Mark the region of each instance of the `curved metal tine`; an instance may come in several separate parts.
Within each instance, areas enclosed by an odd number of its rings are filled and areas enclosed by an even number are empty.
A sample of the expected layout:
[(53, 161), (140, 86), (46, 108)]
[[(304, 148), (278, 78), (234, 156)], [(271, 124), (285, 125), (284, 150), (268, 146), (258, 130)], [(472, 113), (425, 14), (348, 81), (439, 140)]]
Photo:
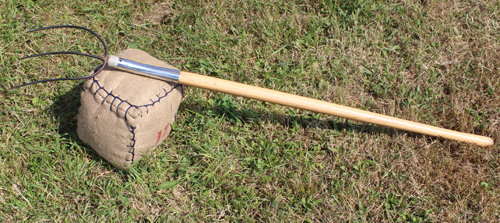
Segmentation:
[(87, 31), (91, 33), (99, 39), (105, 49), (105, 56), (103, 57), (107, 57), (108, 55), (108, 50), (107, 46), (105, 42), (101, 37), (100, 35), (99, 35), (95, 32), (87, 28), (79, 26), (69, 25), (62, 25), (58, 26), (52, 26), (44, 27), (27, 31), (27, 33), (39, 31), (48, 29), (65, 28), (70, 28), (81, 29)]
[(91, 30), (87, 28), (78, 26), (68, 25), (64, 25), (60, 26), (54, 26), (44, 27), (27, 31), (27, 33), (49, 29), (62, 28), (72, 28), (81, 29), (87, 31), (91, 33), (99, 39), (103, 46), (106, 54), (102, 57), (94, 55), (76, 52), (66, 51), (61, 51), (44, 53), (32, 55), (20, 58), (20, 60), (41, 56), (47, 55), (64, 54), (71, 54), (85, 56), (90, 57), (101, 60), (103, 63), (92, 74), (85, 76), (81, 77), (69, 78), (58, 78), (41, 80), (27, 83), (10, 88), (13, 89), (33, 84), (53, 81), (72, 80), (77, 80), (89, 78), (94, 76), (101, 72), (107, 64), (108, 58), (108, 50), (107, 46), (105, 42), (98, 34)]
[(91, 74), (86, 76), (70, 78), (63, 78), (47, 79), (31, 82), (20, 85), (10, 88), (11, 90), (33, 84), (48, 82), (53, 81), (73, 80), (79, 80), (93, 77), (94, 76), (101, 72), (104, 68), (105, 66), (106, 65), (102, 64), (98, 66), (98, 68)]
[(84, 56), (91, 57), (97, 59), (103, 60), (103, 57), (101, 57), (94, 55), (82, 53), (77, 52), (65, 51), (59, 51), (55, 52), (52, 52), (37, 54), (26, 56), (18, 59), (21, 60), (22, 60), (35, 57), (47, 55), (62, 54), (72, 54)]

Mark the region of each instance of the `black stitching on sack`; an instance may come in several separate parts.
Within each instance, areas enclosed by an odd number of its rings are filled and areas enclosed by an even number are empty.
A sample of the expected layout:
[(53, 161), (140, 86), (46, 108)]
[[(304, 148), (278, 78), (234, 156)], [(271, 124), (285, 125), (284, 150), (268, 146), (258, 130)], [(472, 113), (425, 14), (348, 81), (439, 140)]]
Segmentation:
[[(99, 90), (103, 89), (100, 85), (99, 88), (95, 91), (93, 95), (94, 95), (94, 98), (95, 96)], [(107, 93), (106, 89), (105, 92)]]
[(127, 147), (132, 148), (130, 152), (129, 150), (129, 153), (132, 154), (132, 159), (130, 160), (125, 160), (128, 161), (133, 162), (135, 157), (135, 147), (136, 141), (135, 137), (136, 135), (135, 131), (136, 127), (135, 126), (131, 126), (131, 131), (130, 131), (132, 134), (132, 140), (131, 138), (132, 143), (131, 145), (127, 145)]
[(90, 86), (89, 89), (93, 89), (92, 88), (94, 84), (94, 82), (95, 84), (97, 80), (95, 78), (94, 76), (93, 81)]
[(141, 105), (137, 106), (133, 105), (130, 106), (136, 106), (134, 107), (139, 108), (143, 107), (147, 109), (147, 113), (148, 111), (147, 107), (154, 106), (154, 104), (159, 103), (163, 98), (167, 97), (168, 94), (172, 92), (175, 88), (180, 87), (182, 88), (183, 85), (179, 84), (177, 84), (174, 86), (168, 91), (164, 88), (163, 89), (165, 93), (163, 96), (155, 95), (159, 98), (155, 101), (154, 102), (151, 98), (150, 100), (153, 102), (150, 104)]
[(126, 116), (130, 108), (137, 108), (137, 106), (131, 105), (131, 104), (127, 102), (130, 106), (126, 109), (124, 119), (127, 120), (127, 116)]
[(112, 111), (112, 106), (114, 103), (114, 101), (118, 98), (116, 97), (115, 96), (110, 104), (110, 111)]
[[(100, 105), (104, 104), (104, 103), (109, 96), (114, 97), (110, 105), (110, 111), (112, 111), (112, 106), (117, 98), (121, 102), (117, 105), (115, 113), (118, 113), (120, 105), (125, 102), (129, 106), (125, 109), (124, 118), (127, 121), (127, 115), (130, 108), (135, 108), (137, 109), (142, 108), (146, 108), (147, 114), (149, 111), (148, 107), (153, 106), (157, 103), (159, 103), (162, 99), (166, 98), (168, 94), (178, 87), (180, 87), (181, 93), (181, 98), (184, 93), (184, 86), (178, 83), (174, 86), (168, 91), (163, 87), (164, 95), (160, 96), (161, 95), (155, 95), (159, 98), (156, 100), (150, 99), (151, 103), (142, 105), (134, 105), (127, 101), (122, 99), (118, 96), (114, 95), (112, 92), (108, 92), (104, 87), (100, 85), (99, 81), (93, 76), (93, 81), (89, 88), (90, 92), (92, 87), (95, 83), (97, 86), (97, 90), (92, 94), (96, 95), (99, 90), (103, 90), (106, 94), (106, 98), (105, 96)], [(131, 148), (130, 154), (132, 154), (132, 159), (127, 161), (133, 162), (135, 155), (136, 134), (135, 132), (136, 126), (130, 126), (132, 135), (132, 144), (126, 146)], [(177, 120), (176, 114), (173, 120)]]
[(115, 112), (118, 113), (118, 109), (120, 105), (124, 102), (127, 102), (117, 97), (116, 98), (120, 100), (120, 103), (118, 104)]
[(102, 105), (107, 98), (107, 97), (111, 96), (114, 98), (111, 104), (111, 107), (114, 102), (115, 98), (116, 99), (120, 100), (120, 103), (119, 103), (115, 112), (118, 113), (118, 107), (124, 102), (128, 104), (129, 106), (125, 111), (124, 118), (127, 119), (127, 114), (130, 108), (133, 107), (138, 109), (141, 108), (146, 108), (146, 112), (148, 113), (148, 107), (153, 106), (157, 103), (158, 103), (163, 99), (167, 97), (169, 93), (171, 93), (175, 88), (180, 87), (183, 94), (183, 85), (181, 84), (177, 84), (174, 86), (168, 91), (164, 88), (163, 89), (164, 93), (165, 92), (163, 96), (155, 95), (159, 98), (156, 100), (151, 99), (150, 98), (151, 102), (150, 104), (138, 105), (134, 105), (122, 99), (118, 96), (115, 96), (112, 92), (108, 92), (105, 88), (100, 85), (99, 81), (94, 78), (96, 77), (93, 77), (93, 81), (91, 85), (91, 87), (92, 87), (94, 83), (98, 86), (97, 90), (93, 93), (94, 95), (95, 96), (99, 90), (103, 90), (106, 94), (106, 96), (101, 103)]
[(101, 103), (101, 105), (104, 103), (109, 96), (110, 95), (112, 94), (112, 90), (110, 93), (106, 95), (106, 96)]

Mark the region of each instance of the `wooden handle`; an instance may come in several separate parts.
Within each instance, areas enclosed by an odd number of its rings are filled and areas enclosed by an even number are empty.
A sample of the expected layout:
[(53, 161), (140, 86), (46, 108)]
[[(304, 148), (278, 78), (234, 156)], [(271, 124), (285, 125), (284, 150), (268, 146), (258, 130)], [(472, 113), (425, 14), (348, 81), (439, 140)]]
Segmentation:
[(186, 85), (230, 94), (278, 104), (292, 107), (331, 115), (360, 121), (399, 129), (423, 134), (475, 144), (481, 146), (489, 146), (494, 144), (493, 140), (487, 137), (455, 131), (414, 122), (349, 107), (300, 96), (290, 94), (268, 89), (257, 87), (226, 80), (210, 77), (188, 72), (181, 72), (179, 78), (179, 83)]

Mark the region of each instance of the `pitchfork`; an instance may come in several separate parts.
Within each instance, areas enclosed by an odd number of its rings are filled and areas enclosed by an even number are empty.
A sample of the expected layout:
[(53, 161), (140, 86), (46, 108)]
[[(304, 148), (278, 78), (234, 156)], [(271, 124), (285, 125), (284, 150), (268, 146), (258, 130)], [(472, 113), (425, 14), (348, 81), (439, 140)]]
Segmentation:
[(44, 55), (63, 54), (73, 54), (90, 57), (101, 60), (102, 64), (97, 67), (92, 74), (86, 76), (70, 78), (61, 78), (40, 80), (13, 87), (16, 88), (32, 84), (51, 81), (70, 80), (76, 80), (90, 78), (100, 73), (106, 65), (121, 70), (148, 77), (166, 81), (171, 81), (186, 85), (245, 97), (292, 107), (331, 115), (364, 122), (390, 127), (403, 130), (475, 144), (481, 146), (489, 146), (494, 144), (493, 139), (486, 137), (432, 126), (362, 110), (309, 98), (234, 82), (187, 72), (153, 66), (136, 62), (108, 54), (108, 49), (104, 40), (96, 33), (88, 28), (69, 25), (62, 26), (53, 26), (36, 29), (27, 32), (32, 32), (49, 29), (60, 28), (72, 28), (81, 29), (90, 32), (99, 39), (103, 46), (105, 51), (104, 56), (99, 56), (76, 52), (65, 51), (45, 53), (27, 56), (20, 59), (25, 59)]

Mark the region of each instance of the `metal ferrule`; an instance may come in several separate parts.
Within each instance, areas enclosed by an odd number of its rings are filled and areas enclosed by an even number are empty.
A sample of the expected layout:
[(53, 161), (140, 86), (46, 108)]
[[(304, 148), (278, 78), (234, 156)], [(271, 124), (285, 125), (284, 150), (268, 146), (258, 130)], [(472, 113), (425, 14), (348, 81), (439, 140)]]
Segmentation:
[(114, 56), (110, 55), (109, 62), (108, 64), (112, 67), (125, 71), (144, 76), (161, 80), (178, 82), (180, 74), (180, 71), (166, 68), (158, 67), (150, 65), (144, 64), (129, 60)]

